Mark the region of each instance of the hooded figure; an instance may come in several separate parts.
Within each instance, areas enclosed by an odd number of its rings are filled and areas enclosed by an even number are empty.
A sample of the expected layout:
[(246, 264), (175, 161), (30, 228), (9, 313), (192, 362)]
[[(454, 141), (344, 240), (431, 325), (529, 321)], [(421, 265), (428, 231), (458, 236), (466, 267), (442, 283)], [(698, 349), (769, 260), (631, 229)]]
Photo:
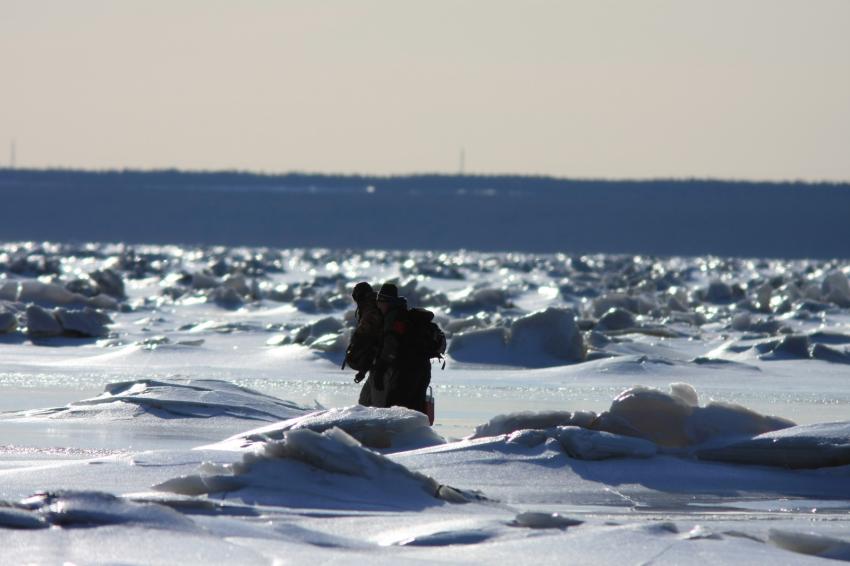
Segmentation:
[(377, 305), (383, 315), (383, 328), (379, 351), (370, 376), (375, 388), (382, 391), (383, 403), (372, 405), (386, 407), (401, 406), (426, 413), (426, 393), (431, 377), (431, 367), (429, 357), (419, 349), (410, 331), (412, 328), (406, 299), (398, 296), (398, 289), (394, 284), (386, 283), (381, 288), (376, 298)]
[[(357, 305), (356, 315), (357, 323), (346, 352), (345, 364), (358, 371), (354, 381), (359, 383), (371, 369), (379, 352), (380, 343), (383, 330), (383, 317), (376, 303), (376, 294), (370, 284), (366, 282), (361, 282), (356, 285), (352, 293), (352, 297)], [(370, 375), (361, 390), (358, 402), (362, 405), (369, 406), (382, 406), (381, 395), (374, 390), (373, 381)]]

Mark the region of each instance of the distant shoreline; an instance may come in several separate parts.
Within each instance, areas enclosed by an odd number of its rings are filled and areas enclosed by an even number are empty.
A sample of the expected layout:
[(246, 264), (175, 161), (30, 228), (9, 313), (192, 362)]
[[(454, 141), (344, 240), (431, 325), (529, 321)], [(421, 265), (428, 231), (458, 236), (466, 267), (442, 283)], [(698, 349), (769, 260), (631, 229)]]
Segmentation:
[(239, 172), (107, 171), (0, 169), (0, 241), (123, 242), (130, 244), (166, 244), (334, 248), (505, 251), (548, 253), (612, 253), (675, 256), (713, 255), (734, 257), (831, 259), (850, 257), (850, 184), (695, 180), (620, 181), (558, 179), (549, 177), (446, 175), (420, 175), (379, 177), (305, 174), (265, 175)]
[(0, 185), (19, 182), (35, 183), (61, 181), (65, 183), (80, 181), (100, 183), (118, 180), (133, 184), (166, 182), (174, 187), (201, 182), (209, 186), (225, 184), (237, 189), (243, 186), (312, 185), (359, 188), (380, 185), (385, 188), (431, 188), (449, 183), (460, 183), (473, 189), (485, 185), (492, 188), (527, 188), (560, 187), (568, 188), (619, 185), (647, 186), (652, 185), (716, 188), (720, 186), (789, 187), (809, 187), (850, 189), (850, 182), (791, 180), (784, 181), (766, 180), (725, 179), (705, 177), (681, 178), (648, 178), (622, 179), (557, 177), (548, 175), (419, 173), (392, 175), (367, 175), (363, 174), (290, 172), (276, 173), (230, 170), (129, 169), (23, 168), (0, 168)]

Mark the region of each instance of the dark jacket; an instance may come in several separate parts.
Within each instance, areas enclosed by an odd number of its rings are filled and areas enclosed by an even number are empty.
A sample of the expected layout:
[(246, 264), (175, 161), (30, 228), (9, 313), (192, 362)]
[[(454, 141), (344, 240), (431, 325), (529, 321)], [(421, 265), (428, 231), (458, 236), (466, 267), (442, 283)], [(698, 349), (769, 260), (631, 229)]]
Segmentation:
[[(346, 354), (346, 364), (353, 369), (358, 370), (358, 375), (365, 375), (372, 367), (379, 352), (383, 329), (383, 316), (377, 306), (374, 292), (370, 292), (358, 297), (357, 306), (357, 325), (352, 335)], [(373, 399), (371, 378), (367, 380), (361, 389), (359, 404), (373, 407)]]
[(426, 392), (431, 378), (431, 365), (427, 355), (418, 350), (409, 332), (410, 326), (406, 301), (402, 299), (384, 315), (382, 339), (378, 356), (370, 378), (378, 386), (383, 384), (382, 404), (373, 406), (402, 406), (425, 413)]

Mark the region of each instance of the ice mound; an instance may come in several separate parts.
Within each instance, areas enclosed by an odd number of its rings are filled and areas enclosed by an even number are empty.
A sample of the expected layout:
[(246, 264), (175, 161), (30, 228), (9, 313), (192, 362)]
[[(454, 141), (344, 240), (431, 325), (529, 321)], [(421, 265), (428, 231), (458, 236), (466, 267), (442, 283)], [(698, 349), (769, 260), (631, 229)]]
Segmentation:
[(440, 436), (431, 428), (427, 416), (422, 413), (401, 407), (379, 408), (356, 405), (354, 406), (317, 411), (233, 436), (220, 443), (208, 446), (207, 448), (218, 449), (240, 450), (258, 443), (263, 443), (272, 440), (280, 440), (291, 431), (304, 429), (321, 432), (335, 428), (341, 429), (368, 448), (396, 451), (432, 446), (445, 443), (445, 439)]
[(498, 328), (473, 331), (455, 335), (450, 342), (448, 353), (456, 361), (471, 363), (485, 363), (531, 367), (544, 367), (584, 361), (587, 353), (583, 338), (571, 310), (550, 307), (543, 311), (535, 312), (517, 319), (507, 328)]
[(60, 307), (54, 310), (54, 315), (61, 326), (65, 335), (85, 337), (106, 337), (109, 333), (107, 326), (113, 322), (109, 316), (97, 310), (87, 307), (83, 309), (68, 309)]
[[(81, 337), (96, 338), (108, 336), (109, 330), (107, 326), (113, 322), (109, 316), (98, 310), (88, 307), (79, 309), (60, 307), (51, 310), (32, 304), (26, 307), (21, 321), (25, 326), (25, 333), (32, 339), (50, 338), (63, 336), (68, 337)], [(19, 325), (16, 315), (3, 309), (0, 313), (0, 334), (14, 331)]]
[(332, 427), (320, 433), (304, 428), (286, 431), (279, 440), (270, 440), (257, 445), (254, 450), (245, 454), (240, 462), (224, 465), (204, 464), (198, 474), (175, 478), (154, 486), (156, 490), (186, 495), (225, 495), (229, 499), (237, 498), (248, 503), (293, 507), (379, 509), (419, 509), (436, 504), (441, 500), (456, 500), (462, 492), (441, 485), (430, 477), (414, 472), (382, 455), (365, 448), (354, 438), (338, 428)]
[(63, 407), (24, 411), (13, 414), (18, 417), (59, 419), (72, 418), (126, 419), (144, 417), (160, 419), (205, 419), (217, 417), (249, 420), (276, 421), (304, 414), (309, 409), (228, 382), (216, 380), (152, 380), (143, 379), (107, 384), (102, 394), (94, 398), (73, 402)]
[(128, 524), (143, 525), (149, 528), (176, 530), (196, 530), (194, 523), (178, 512), (168, 507), (154, 503), (136, 503), (107, 493), (91, 491), (58, 491), (51, 493), (39, 493), (14, 504), (0, 503), (0, 528), (15, 529), (37, 529), (51, 527), (87, 527)]
[[(592, 412), (575, 412), (557, 411), (536, 413), (526, 412), (500, 415), (477, 427), (469, 439), (515, 433), (525, 430), (543, 430), (546, 436), (560, 440), (563, 434), (556, 431), (568, 428), (575, 437), (575, 445), (581, 442), (622, 442), (608, 437), (582, 436), (572, 430), (577, 427), (636, 439), (642, 439), (666, 448), (681, 448), (692, 447), (725, 438), (749, 437), (794, 426), (793, 422), (777, 417), (765, 416), (735, 404), (715, 402), (700, 407), (697, 392), (689, 384), (673, 383), (669, 393), (643, 386), (636, 386), (621, 393), (613, 401), (609, 410), (597, 415)], [(647, 446), (642, 444), (629, 447), (639, 453), (655, 453)], [(526, 443), (531, 440), (517, 437), (513, 441)]]
[(777, 417), (765, 416), (735, 404), (712, 402), (703, 407), (699, 406), (697, 393), (690, 385), (682, 383), (671, 384), (670, 394), (657, 389), (641, 386), (630, 388), (616, 397), (609, 410), (600, 414), (593, 428), (614, 433), (646, 439), (665, 447), (685, 447), (698, 445), (721, 437), (740, 436), (750, 436), (794, 426), (793, 422)]
[(795, 468), (815, 468), (850, 465), (850, 421), (837, 422), (797, 426), (763, 434), (720, 447), (705, 448), (697, 451), (697, 457), (701, 459), (737, 463)]

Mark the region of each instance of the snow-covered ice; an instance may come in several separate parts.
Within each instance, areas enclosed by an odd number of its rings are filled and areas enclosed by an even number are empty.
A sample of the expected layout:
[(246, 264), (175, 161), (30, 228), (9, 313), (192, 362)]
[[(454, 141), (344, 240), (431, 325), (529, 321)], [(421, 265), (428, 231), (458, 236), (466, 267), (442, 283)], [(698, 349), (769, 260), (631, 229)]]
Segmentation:
[[(822, 563), (825, 558), (850, 560), (850, 379), (850, 265), (837, 261), (455, 252), (430, 252), (21, 243), (0, 245), (0, 560), (4, 563), (271, 563), (293, 561), (592, 563)], [(431, 309), (450, 338), (447, 368), (433, 367), (437, 421), (403, 408), (377, 409), (355, 406), (359, 388), (339, 366), (354, 322), (350, 290), (358, 280), (395, 281), (411, 303)]]

